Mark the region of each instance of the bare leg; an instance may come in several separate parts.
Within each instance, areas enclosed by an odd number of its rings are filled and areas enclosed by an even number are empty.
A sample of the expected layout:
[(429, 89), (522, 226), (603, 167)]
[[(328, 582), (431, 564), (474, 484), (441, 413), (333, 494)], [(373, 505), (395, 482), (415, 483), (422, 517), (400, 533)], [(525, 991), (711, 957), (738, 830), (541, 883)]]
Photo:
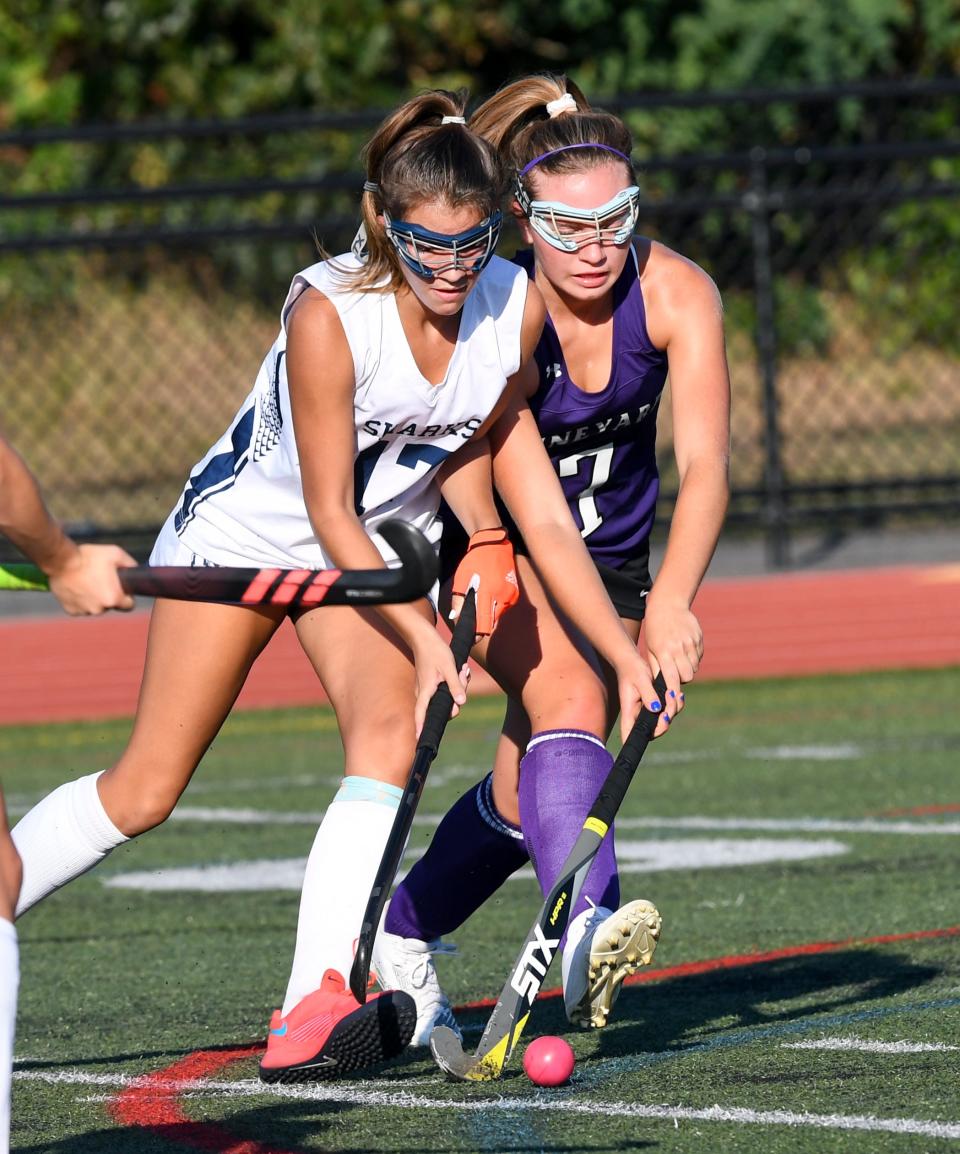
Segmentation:
[(300, 616), (296, 623), (298, 636), (329, 697), (336, 714), (345, 754), (345, 775), (367, 777), (404, 787), (411, 765), (415, 747), (414, 717), (415, 683), (413, 663), (404, 645), (374, 610), (345, 608), (314, 609)]
[(502, 817), (518, 827), (520, 823), (518, 799), (520, 762), (531, 736), (530, 722), (522, 703), (511, 697), (507, 701), (505, 716), (497, 746), (493, 766), (492, 793), (495, 806)]
[[(619, 714), (619, 708), (617, 682), (616, 676), (612, 668), (604, 661), (600, 659), (602, 671), (607, 690), (608, 714), (606, 735), (608, 736), (613, 730)], [(621, 617), (621, 622), (625, 630), (633, 639), (635, 643), (639, 643), (642, 622), (635, 619)]]
[(254, 660), (282, 619), (282, 611), (158, 600), (154, 608), (137, 716), (128, 746), (112, 770), (66, 783), (38, 803), (16, 826), (12, 836), (23, 863), (23, 881), (17, 910), (18, 914), (92, 867), (121, 842), (162, 822), (172, 810), (202, 756), (224, 720)]
[(607, 722), (607, 689), (595, 658), (584, 640), (554, 611), (546, 592), (528, 559), (519, 555), (517, 563), (523, 597), (505, 618), (505, 627), (475, 649), (474, 655), (508, 694), (508, 707), (494, 763), (493, 794), (498, 811), (510, 822), (519, 822), (518, 799), (519, 763), (532, 733), (567, 728), (605, 737)]
[[(387, 932), (397, 938), (429, 941), (460, 926), (527, 858), (524, 838), (520, 836), (519, 763), (533, 732), (577, 730), (566, 743), (566, 751), (578, 765), (585, 759), (579, 747), (588, 747), (586, 761), (607, 757), (600, 736), (605, 733), (606, 699), (600, 671), (585, 655), (588, 651), (558, 618), (527, 558), (517, 557), (522, 596), (493, 637), (477, 646), (473, 653), (509, 694), (506, 718), (496, 756), (491, 792), (486, 780), (465, 793), (446, 814), (425, 856), (412, 868), (395, 895), (386, 922)], [(443, 883), (452, 876), (458, 878), (456, 887)]]
[[(511, 822), (519, 823), (519, 812), (516, 798), (519, 785), (519, 764), (531, 736), (531, 725), (523, 704), (510, 696), (494, 762), (493, 795), (499, 812)], [(570, 723), (574, 727), (588, 730), (606, 738), (612, 731), (619, 713), (616, 675), (607, 663), (598, 658), (605, 686), (605, 697), (608, 713), (604, 731), (599, 731), (589, 725)], [(625, 630), (636, 641), (640, 640), (641, 622), (634, 619), (620, 618)]]
[(132, 736), (118, 762), (99, 779), (99, 796), (108, 815), (122, 833), (132, 837), (162, 822), (170, 813), (236, 700), (252, 665), (283, 620), (283, 609), (157, 600), (151, 619), (144, 672)]
[(326, 972), (333, 969), (342, 980), (348, 976), (362, 917), (412, 763), (415, 747), (414, 719), (415, 681), (413, 665), (404, 645), (373, 610), (332, 608), (308, 611), (297, 619), (297, 633), (327, 692), (336, 713), (345, 753), (345, 776), (338, 793), (326, 811), (309, 856), (303, 885), (294, 958), (282, 1010), (284, 1018), (321, 986)]
[(505, 618), (505, 626), (475, 648), (474, 655), (509, 695), (524, 704), (533, 732), (565, 726), (601, 733), (606, 711), (604, 685), (592, 650), (554, 610), (536, 572), (527, 558), (519, 555), (517, 566), (523, 597)]
[(4, 797), (0, 786), (0, 917), (12, 922), (21, 883), (22, 871), (20, 859), (10, 835)]

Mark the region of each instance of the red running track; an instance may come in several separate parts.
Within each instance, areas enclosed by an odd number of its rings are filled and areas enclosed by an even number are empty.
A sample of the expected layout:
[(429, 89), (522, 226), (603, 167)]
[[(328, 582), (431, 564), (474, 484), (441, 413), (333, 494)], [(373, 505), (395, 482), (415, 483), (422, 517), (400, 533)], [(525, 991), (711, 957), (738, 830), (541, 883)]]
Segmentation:
[[(933, 668), (960, 664), (960, 565), (910, 566), (706, 581), (695, 604), (707, 639), (701, 673), (703, 679), (755, 678), (899, 668)], [(135, 712), (149, 613), (136, 612), (93, 619), (50, 618), (0, 621), (0, 725), (128, 716)], [(289, 624), (284, 626), (258, 661), (240, 697), (237, 708), (260, 708), (315, 704), (325, 698)], [(492, 683), (477, 671), (472, 692), (491, 691)]]

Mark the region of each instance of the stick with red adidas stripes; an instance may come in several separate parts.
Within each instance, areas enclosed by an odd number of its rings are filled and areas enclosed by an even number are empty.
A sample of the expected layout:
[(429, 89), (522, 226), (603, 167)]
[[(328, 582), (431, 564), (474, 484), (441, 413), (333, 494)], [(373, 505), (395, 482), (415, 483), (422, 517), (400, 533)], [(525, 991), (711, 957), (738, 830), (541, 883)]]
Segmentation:
[[(246, 605), (316, 606), (373, 605), (413, 601), (425, 595), (436, 581), (438, 566), (434, 548), (420, 531), (402, 520), (385, 521), (378, 530), (400, 559), (400, 568), (361, 570), (296, 570), (292, 569), (170, 566), (139, 566), (117, 570), (121, 586), (129, 594), (189, 601), (207, 601)], [(0, 590), (41, 591), (49, 589), (49, 579), (37, 566), (18, 563), (0, 565)]]

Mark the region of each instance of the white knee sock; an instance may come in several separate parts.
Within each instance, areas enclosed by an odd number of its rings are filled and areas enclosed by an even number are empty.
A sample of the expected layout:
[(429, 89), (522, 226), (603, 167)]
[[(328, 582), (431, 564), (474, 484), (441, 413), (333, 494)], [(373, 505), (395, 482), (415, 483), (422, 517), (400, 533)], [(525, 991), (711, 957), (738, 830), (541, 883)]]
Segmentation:
[(23, 880), (16, 912), (18, 917), (40, 900), (93, 867), (113, 849), (128, 840), (114, 825), (104, 809), (98, 794), (97, 783), (99, 772), (62, 785), (44, 798), (25, 815), (12, 830), (12, 837), (23, 863)]
[(285, 1017), (299, 1001), (319, 987), (325, 970), (336, 969), (348, 984), (357, 938), (371, 890), (402, 795), (401, 789), (372, 779), (353, 776), (343, 779), (340, 790), (326, 811), (307, 862), (301, 898), (295, 953), (282, 1013)]
[(19, 978), (19, 964), (17, 936), (13, 924), (0, 917), (0, 1154), (7, 1154), (9, 1147), (10, 1103), (13, 1051)]

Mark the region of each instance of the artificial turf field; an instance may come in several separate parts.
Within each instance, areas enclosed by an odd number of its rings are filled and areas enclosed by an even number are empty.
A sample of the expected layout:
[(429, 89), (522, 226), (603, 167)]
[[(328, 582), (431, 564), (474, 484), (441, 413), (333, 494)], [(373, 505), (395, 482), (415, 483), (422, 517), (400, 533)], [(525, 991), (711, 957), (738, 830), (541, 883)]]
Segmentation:
[[(340, 746), (331, 714), (323, 709), (239, 714), (228, 723), (184, 797), (177, 816), (25, 916), (19, 924), (22, 972), (14, 1080), (12, 1149), (26, 1154), (157, 1154), (197, 1149), (231, 1154), (295, 1154), (299, 1151), (464, 1151), (849, 1152), (940, 1151), (960, 1140), (960, 853), (960, 669), (780, 681), (698, 684), (688, 692), (688, 709), (669, 735), (650, 747), (617, 824), (624, 896), (655, 900), (665, 921), (655, 964), (623, 992), (607, 1029), (589, 1033), (568, 1028), (556, 996), (538, 1002), (519, 1048), (540, 1033), (562, 1033), (576, 1049), (578, 1066), (568, 1087), (538, 1090), (524, 1077), (518, 1051), (498, 1083), (448, 1083), (422, 1050), (362, 1077), (310, 1087), (262, 1087), (256, 1079), (257, 1044), (285, 987), (297, 918), (297, 875), (339, 774)], [(129, 731), (127, 722), (0, 729), (0, 771), (13, 817), (59, 782), (108, 765)], [(461, 955), (437, 960), (441, 977), (455, 1004), (496, 997), (541, 901), (535, 881), (520, 876), (454, 936)], [(409, 854), (420, 854), (441, 812), (489, 767), (501, 710), (499, 698), (478, 698), (449, 726), (422, 800)], [(485, 1007), (459, 1014), (472, 1050), (490, 1009)], [(544, 984), (548, 994), (560, 980), (557, 963)]]

